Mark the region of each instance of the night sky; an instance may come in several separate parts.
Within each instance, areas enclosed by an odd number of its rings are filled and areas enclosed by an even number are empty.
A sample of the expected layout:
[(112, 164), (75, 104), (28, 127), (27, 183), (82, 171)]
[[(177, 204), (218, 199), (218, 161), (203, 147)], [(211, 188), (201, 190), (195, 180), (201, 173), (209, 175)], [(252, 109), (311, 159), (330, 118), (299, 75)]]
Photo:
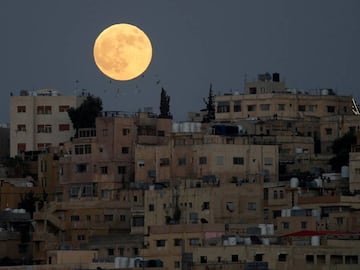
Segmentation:
[[(64, 95), (80, 94), (83, 90), (102, 99), (105, 110), (111, 110), (135, 112), (146, 107), (152, 107), (155, 113), (159, 112), (160, 94), (162, 86), (171, 97), (170, 109), (176, 120), (186, 120), (187, 111), (197, 111), (205, 107), (203, 100), (208, 94), (210, 82), (215, 94), (236, 91), (243, 92), (244, 81), (254, 81), (259, 73), (279, 72), (281, 79), (285, 79), (288, 87), (308, 90), (331, 88), (341, 95), (352, 95), (360, 102), (360, 0), (304, 0), (300, 1), (278, 0), (81, 0), (38, 1), (0, 0), (0, 25), (1, 29), (0, 50), (0, 123), (9, 123), (9, 99), (11, 91), (17, 95), (21, 89), (34, 90), (49, 88), (58, 90)], [(98, 70), (93, 59), (93, 44), (99, 32), (115, 23), (129, 23), (138, 26), (149, 36), (153, 47), (153, 56), (151, 64), (143, 75), (131, 81), (123, 82), (110, 80)]]

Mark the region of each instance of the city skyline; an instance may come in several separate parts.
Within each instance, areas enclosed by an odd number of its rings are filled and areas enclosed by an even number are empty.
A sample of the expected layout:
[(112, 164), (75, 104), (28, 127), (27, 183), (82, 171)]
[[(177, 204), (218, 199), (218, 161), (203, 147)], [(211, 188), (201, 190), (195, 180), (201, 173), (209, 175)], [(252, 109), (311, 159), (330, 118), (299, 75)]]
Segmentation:
[[(17, 94), (23, 89), (33, 91), (46, 88), (53, 88), (66, 95), (80, 94), (83, 89), (103, 99), (104, 110), (135, 111), (151, 106), (156, 113), (159, 109), (161, 87), (165, 89), (171, 98), (170, 108), (175, 120), (185, 120), (187, 111), (196, 111), (206, 107), (202, 99), (208, 95), (210, 82), (216, 95), (230, 90), (243, 92), (244, 81), (254, 81), (259, 73), (278, 72), (288, 87), (309, 90), (327, 88), (333, 88), (339, 95), (352, 95), (359, 102), (357, 67), (360, 59), (359, 44), (360, 20), (357, 15), (360, 5), (358, 1), (348, 1), (344, 4), (337, 1), (326, 1), (289, 3), (283, 0), (268, 1), (229, 1), (221, 4), (216, 1), (107, 1), (105, 5), (104, 1), (63, 1), (55, 3), (39, 0), (30, 2), (22, 1), (5, 1), (0, 4), (0, 22), (3, 28), (3, 41), (0, 45), (3, 61), (1, 65), (1, 123), (9, 122), (9, 93)], [(131, 23), (141, 28), (149, 35), (154, 51), (152, 62), (144, 75), (127, 82), (118, 82), (105, 77), (97, 68), (94, 62), (92, 52), (94, 42), (99, 33), (110, 25), (122, 22)]]

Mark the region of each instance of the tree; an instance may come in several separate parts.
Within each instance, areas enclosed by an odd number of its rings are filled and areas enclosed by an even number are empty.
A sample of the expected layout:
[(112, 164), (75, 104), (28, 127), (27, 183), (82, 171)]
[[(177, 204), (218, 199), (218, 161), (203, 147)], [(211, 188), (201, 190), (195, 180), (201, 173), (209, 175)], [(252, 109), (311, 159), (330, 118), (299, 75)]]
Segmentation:
[(356, 144), (356, 136), (355, 132), (350, 131), (345, 134), (341, 137), (336, 139), (333, 143), (332, 146), (332, 150), (335, 155), (334, 157), (329, 160), (329, 163), (334, 171), (338, 172), (340, 171), (342, 166), (348, 166), (349, 164), (349, 154), (351, 150), (351, 146), (355, 144)]
[(160, 113), (159, 118), (163, 118), (172, 119), (172, 116), (170, 112), (170, 96), (168, 95), (167, 94), (163, 87), (161, 91), (160, 108)]
[(212, 121), (215, 120), (215, 107), (214, 98), (215, 98), (213, 94), (212, 88), (212, 84), (210, 84), (209, 94), (207, 100), (204, 99), (205, 105), (206, 103), (206, 111), (207, 113), (204, 117), (203, 122), (205, 122), (207, 123)]
[(102, 101), (99, 97), (89, 96), (88, 96), (78, 108), (71, 108), (68, 110), (68, 114), (73, 124), (73, 128), (75, 129), (75, 137), (77, 137), (79, 128), (91, 128), (95, 127), (95, 120), (99, 115), (102, 110)]
[(21, 157), (17, 156), (13, 158), (12, 157), (8, 158), (5, 162), (5, 164), (7, 168), (7, 176), (10, 177), (24, 177), (30, 174), (29, 167), (28, 165)]

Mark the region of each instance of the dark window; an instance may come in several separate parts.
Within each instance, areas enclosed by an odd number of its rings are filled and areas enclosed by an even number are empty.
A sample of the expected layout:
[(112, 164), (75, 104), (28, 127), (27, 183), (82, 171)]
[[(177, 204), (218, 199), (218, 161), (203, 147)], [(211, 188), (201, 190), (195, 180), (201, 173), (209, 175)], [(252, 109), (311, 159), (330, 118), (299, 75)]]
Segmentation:
[(169, 166), (170, 165), (170, 161), (169, 158), (160, 158), (160, 166)]
[(207, 263), (207, 256), (201, 256), (200, 259), (200, 263)]
[(114, 249), (112, 248), (111, 248), (107, 249), (107, 251), (109, 256), (113, 256), (114, 254)]
[(80, 217), (77, 215), (72, 215), (70, 218), (71, 222), (75, 222), (80, 221)]
[(154, 211), (155, 209), (154, 204), (149, 204), (149, 211)]
[(331, 135), (332, 133), (332, 128), (325, 128), (325, 131), (326, 135)]
[(126, 166), (118, 166), (118, 174), (126, 174)]
[(129, 134), (130, 133), (130, 129), (126, 128), (125, 128), (121, 131), (123, 131), (123, 134), (124, 136)]
[(236, 165), (243, 165), (244, 163), (244, 158), (242, 157), (233, 157), (233, 164)]
[(163, 130), (158, 130), (157, 133), (157, 135), (162, 137), (165, 136), (165, 131)]
[(283, 253), (280, 253), (278, 256), (278, 261), (284, 262), (287, 261), (287, 254)]
[(336, 112), (335, 111), (335, 106), (327, 106), (327, 112), (332, 113)]
[(306, 229), (307, 227), (307, 222), (306, 221), (302, 221), (301, 224), (301, 229)]
[(298, 107), (298, 111), (304, 112), (305, 110), (306, 112), (306, 106), (304, 105), (299, 105)]
[(186, 159), (184, 158), (179, 158), (178, 160), (178, 164), (179, 166), (183, 166), (186, 165)]
[(17, 106), (17, 112), (20, 113), (25, 113), (26, 111), (26, 106)]
[(111, 214), (108, 214), (104, 215), (104, 221), (113, 221), (113, 215)]
[(122, 147), (122, 153), (124, 154), (128, 154), (129, 152), (129, 147)]
[(231, 257), (231, 261), (234, 262), (238, 262), (238, 255), (232, 255)]
[(166, 240), (156, 240), (156, 247), (165, 247), (166, 244)]
[(205, 157), (199, 157), (199, 163), (200, 165), (205, 164), (207, 164), (207, 158)]
[(256, 105), (249, 105), (248, 104), (247, 109), (248, 112), (252, 111), (256, 111)]
[(235, 101), (234, 103), (234, 107), (233, 108), (234, 112), (241, 112), (241, 102), (239, 101)]
[(218, 102), (217, 108), (217, 112), (220, 113), (228, 112), (230, 111), (230, 107), (229, 102)]
[(181, 246), (182, 244), (182, 239), (177, 238), (175, 239), (174, 240), (174, 246)]
[(108, 167), (106, 166), (102, 166), (104, 167), (100, 167), (101, 173), (102, 174), (108, 174)]

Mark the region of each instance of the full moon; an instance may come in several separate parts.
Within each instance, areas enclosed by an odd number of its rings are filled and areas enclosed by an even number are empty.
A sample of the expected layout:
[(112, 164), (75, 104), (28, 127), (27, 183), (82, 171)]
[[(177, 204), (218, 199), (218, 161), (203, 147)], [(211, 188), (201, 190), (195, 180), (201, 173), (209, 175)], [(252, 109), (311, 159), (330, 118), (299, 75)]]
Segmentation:
[(134, 79), (143, 73), (150, 64), (152, 56), (152, 46), (150, 41), (146, 34), (139, 28), (130, 24), (123, 23), (119, 24), (115, 24), (102, 31), (95, 41), (93, 52), (95, 62), (100, 71), (112, 79), (124, 81)]

